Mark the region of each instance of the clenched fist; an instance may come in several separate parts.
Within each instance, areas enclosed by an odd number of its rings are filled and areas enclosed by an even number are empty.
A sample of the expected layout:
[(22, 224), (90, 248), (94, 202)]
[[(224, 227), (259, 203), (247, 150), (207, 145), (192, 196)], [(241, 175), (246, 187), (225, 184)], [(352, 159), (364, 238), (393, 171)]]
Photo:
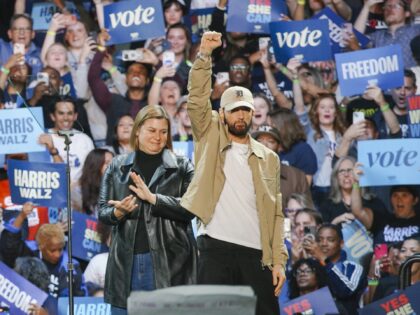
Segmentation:
[(200, 49), (200, 53), (206, 55), (211, 55), (213, 50), (222, 45), (221, 37), (221, 33), (211, 31), (204, 33), (201, 39)]

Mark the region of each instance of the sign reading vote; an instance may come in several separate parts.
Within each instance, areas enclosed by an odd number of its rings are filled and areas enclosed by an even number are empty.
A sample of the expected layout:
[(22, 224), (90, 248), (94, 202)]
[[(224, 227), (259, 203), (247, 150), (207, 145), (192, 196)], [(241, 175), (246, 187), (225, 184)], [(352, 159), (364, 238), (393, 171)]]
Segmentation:
[(287, 14), (287, 8), (284, 0), (230, 0), (229, 2), (227, 22), (227, 31), (230, 32), (256, 33), (261, 34), (270, 34), (269, 22), (276, 21), (280, 19), (281, 14)]
[(334, 314), (338, 314), (338, 311), (329, 289), (328, 287), (324, 287), (320, 289), (292, 300), (282, 305), (280, 311), (280, 315), (292, 315), (297, 313), (306, 314), (325, 314), (329, 313)]
[(401, 45), (391, 45), (379, 48), (367, 49), (353, 52), (336, 54), (335, 56), (337, 73), (341, 92), (343, 96), (349, 96), (362, 94), (369, 85), (376, 85), (383, 90), (403, 86), (404, 70)]
[(409, 124), (410, 134), (412, 138), (420, 138), (420, 96), (413, 96), (408, 98), (408, 102), (409, 106), (408, 108), (409, 112)]
[(42, 305), (49, 295), (37, 287), (4, 264), (0, 261), (0, 305), (9, 307), (10, 311), (10, 314), (21, 315), (29, 314), (29, 307), (31, 303)]
[[(74, 314), (79, 315), (77, 314), (90, 315), (111, 315), (111, 305), (104, 302), (104, 299), (101, 297), (74, 297)], [(60, 297), (58, 300), (58, 315), (69, 315), (69, 303), (67, 297)]]
[(368, 234), (366, 229), (359, 220), (354, 220), (349, 223), (342, 223), (342, 229), (344, 244), (344, 249), (347, 255), (348, 259), (364, 266), (368, 265), (373, 251), (373, 242), (372, 238)]
[(386, 297), (368, 305), (366, 305), (362, 308), (358, 310), (360, 315), (406, 315), (410, 314), (414, 315), (419, 313), (420, 307), (420, 301), (419, 297), (420, 287), (420, 282), (417, 283), (409, 287), (404, 290), (398, 291)]
[(299, 56), (303, 62), (328, 60), (332, 59), (331, 49), (330, 45), (328, 23), (326, 20), (306, 20), (304, 21), (295, 21), (291, 22), (287, 21), (279, 22), (271, 22), (270, 25), (271, 37), (275, 54), (276, 61), (282, 63), (286, 63), (290, 58)]
[(149, 0), (140, 0), (138, 1), (121, 1), (104, 6), (104, 21), (105, 27), (108, 31), (111, 37), (107, 44), (108, 45), (132, 42), (163, 36), (165, 35), (165, 31), (161, 1)]
[[(34, 22), (33, 29), (36, 30), (48, 30), (50, 25), (51, 20), (54, 14), (60, 12), (60, 9), (52, 2), (40, 2), (38, 3), (34, 3), (32, 9), (31, 16)], [(78, 16), (79, 14), (74, 3), (74, 2), (65, 1), (65, 6), (68, 11), (72, 14)]]
[(374, 140), (358, 141), (358, 161), (363, 164), (362, 168), (364, 173), (360, 178), (360, 186), (381, 186), (411, 184), (420, 184), (420, 139), (410, 139), (405, 139)]
[(59, 163), (48, 163), (30, 162), (15, 160), (8, 160), (8, 175), (12, 201), (16, 204), (22, 204), (29, 201), (41, 206), (50, 207), (66, 207), (67, 203), (67, 184), (65, 168), (65, 164)]
[(79, 244), (80, 245), (73, 248), (73, 256), (81, 259), (89, 261), (92, 257), (100, 253), (107, 251), (107, 247), (101, 241), (100, 236), (97, 231), (97, 219), (91, 216), (78, 212), (74, 211), (72, 219), (73, 223), (73, 240), (75, 244)]
[[(316, 19), (324, 19), (328, 21), (329, 29), (329, 35), (331, 47), (333, 54), (338, 53), (343, 51), (342, 32), (342, 25), (347, 22), (341, 17), (335, 13), (330, 8), (326, 7), (318, 13), (311, 18)], [(353, 27), (353, 32), (358, 41), (359, 41), (360, 47), (364, 49), (370, 41), (368, 37), (359, 32)]]
[(46, 151), (45, 146), (38, 144), (38, 138), (45, 131), (38, 125), (38, 121), (43, 127), (43, 116), (41, 107), (36, 107), (29, 109), (25, 108), (9, 110), (0, 110), (0, 153), (9, 154), (7, 153), (37, 152)]

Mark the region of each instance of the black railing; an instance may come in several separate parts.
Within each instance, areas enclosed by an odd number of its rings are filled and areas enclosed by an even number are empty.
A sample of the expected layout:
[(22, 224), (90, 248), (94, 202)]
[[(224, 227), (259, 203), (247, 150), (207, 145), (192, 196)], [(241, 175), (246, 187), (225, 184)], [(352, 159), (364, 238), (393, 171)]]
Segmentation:
[(410, 257), (401, 265), (399, 273), (399, 281), (398, 286), (401, 290), (411, 285), (411, 268), (414, 263), (420, 263), (420, 253), (417, 253)]

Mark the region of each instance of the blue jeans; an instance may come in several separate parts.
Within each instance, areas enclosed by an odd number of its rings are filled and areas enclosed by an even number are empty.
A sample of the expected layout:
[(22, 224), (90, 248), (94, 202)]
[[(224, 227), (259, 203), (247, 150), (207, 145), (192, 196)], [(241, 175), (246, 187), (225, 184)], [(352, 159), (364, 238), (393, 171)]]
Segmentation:
[[(131, 286), (130, 284), (131, 291), (150, 291), (155, 289), (154, 275), (152, 261), (150, 252), (143, 254), (137, 254), (133, 256), (133, 263), (131, 277)], [(127, 315), (127, 309), (114, 306), (111, 306), (111, 315)]]

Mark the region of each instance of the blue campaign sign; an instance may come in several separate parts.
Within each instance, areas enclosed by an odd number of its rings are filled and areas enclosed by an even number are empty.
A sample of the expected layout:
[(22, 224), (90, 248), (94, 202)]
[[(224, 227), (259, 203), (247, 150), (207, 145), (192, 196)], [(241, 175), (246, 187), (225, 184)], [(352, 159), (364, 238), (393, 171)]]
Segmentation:
[(29, 201), (41, 206), (50, 207), (66, 207), (67, 203), (67, 185), (65, 163), (47, 163), (31, 162), (15, 160), (8, 160), (8, 175), (12, 201), (16, 204), (23, 204)]
[(369, 235), (366, 229), (361, 222), (357, 220), (354, 220), (349, 223), (342, 223), (342, 229), (344, 244), (344, 249), (347, 255), (348, 259), (364, 266), (368, 266), (371, 256), (373, 252), (373, 240)]
[[(104, 299), (101, 297), (74, 297), (74, 314), (78, 315), (79, 314), (87, 315), (91, 314), (100, 315), (111, 315), (111, 305), (104, 302)], [(69, 303), (67, 297), (60, 297), (58, 300), (58, 315), (69, 315)]]
[(28, 309), (31, 303), (34, 303), (38, 305), (42, 305), (48, 297), (48, 294), (37, 287), (4, 264), (0, 261), (0, 305), (9, 307), (10, 311), (10, 314), (19, 315), (25, 315), (30, 313)]
[(403, 85), (404, 69), (402, 54), (402, 50), (400, 45), (392, 45), (379, 48), (368, 49), (345, 53), (335, 54), (336, 67), (341, 93), (344, 96), (349, 96), (362, 94), (369, 85), (376, 85), (383, 90), (399, 87)]
[(191, 141), (174, 141), (173, 144), (173, 150), (176, 155), (184, 156), (188, 158), (192, 161), (193, 161), (194, 155), (194, 149), (193, 142)]
[(332, 58), (329, 36), (328, 21), (324, 20), (306, 20), (302, 21), (295, 21), (271, 22), (270, 25), (271, 38), (275, 54), (276, 61), (280, 63), (286, 63), (290, 58), (299, 56), (303, 62), (316, 61), (331, 60)]
[(338, 314), (338, 311), (330, 291), (327, 286), (320, 289), (305, 295), (299, 297), (288, 302), (283, 304), (280, 309), (280, 315), (287, 315), (299, 313), (306, 314), (325, 314), (329, 313), (334, 314)]
[[(329, 29), (329, 35), (330, 39), (331, 47), (333, 54), (343, 52), (342, 37), (342, 28), (343, 24), (347, 22), (343, 18), (338, 15), (332, 10), (327, 7), (312, 17), (314, 19), (324, 19), (328, 21)], [(368, 37), (359, 32), (353, 27), (353, 32), (358, 40), (361, 48), (365, 48), (370, 41)]]
[(149, 0), (140, 0), (138, 1), (121, 1), (104, 6), (104, 21), (105, 27), (108, 31), (111, 37), (107, 44), (108, 45), (132, 42), (163, 36), (165, 35), (165, 29), (161, 1)]
[(73, 242), (79, 246), (73, 247), (73, 257), (79, 258), (83, 260), (89, 261), (92, 257), (100, 253), (107, 251), (107, 246), (101, 242), (100, 236), (97, 231), (97, 225), (98, 223), (96, 218), (79, 212), (74, 211), (72, 218)]
[(413, 96), (408, 98), (409, 122), (410, 133), (411, 138), (420, 138), (420, 96), (416, 95), (418, 96)]
[(270, 32), (269, 23), (273, 21), (279, 21), (281, 14), (287, 14), (287, 8), (284, 0), (230, 0), (229, 2), (227, 22), (227, 32), (234, 32), (253, 33), (262, 34), (269, 34)]
[(204, 8), (202, 9), (198, 9), (190, 10), (188, 15), (184, 19), (184, 24), (188, 26), (191, 32), (192, 38), (192, 42), (194, 43), (199, 41), (201, 37), (204, 32), (209, 30), (209, 26), (212, 20), (212, 14), (215, 8)]
[(409, 184), (407, 185), (420, 184), (420, 139), (391, 139), (387, 140), (367, 140), (358, 142), (358, 162), (363, 164), (362, 169), (364, 174), (360, 178), (360, 186), (385, 186)]
[[(60, 12), (59, 8), (52, 2), (39, 2), (33, 4), (31, 15), (33, 19), (34, 23), (33, 28), (35, 30), (48, 30), (50, 23), (52, 18), (55, 13)], [(65, 6), (69, 11), (70, 13), (79, 17), (79, 14), (74, 3), (73, 2), (65, 1)]]
[(420, 301), (419, 297), (420, 287), (420, 282), (417, 283), (409, 287), (404, 290), (399, 290), (396, 292), (370, 304), (366, 305), (362, 308), (358, 310), (359, 315), (380, 315), (407, 314), (411, 314), (416, 315), (420, 310)]
[(6, 154), (10, 153), (33, 152), (37, 152), (46, 151), (45, 146), (38, 144), (38, 139), (41, 134), (44, 133), (44, 127), (43, 116), (41, 107), (34, 107), (29, 109), (25, 108), (22, 108), (10, 110), (0, 110), (0, 153)]

